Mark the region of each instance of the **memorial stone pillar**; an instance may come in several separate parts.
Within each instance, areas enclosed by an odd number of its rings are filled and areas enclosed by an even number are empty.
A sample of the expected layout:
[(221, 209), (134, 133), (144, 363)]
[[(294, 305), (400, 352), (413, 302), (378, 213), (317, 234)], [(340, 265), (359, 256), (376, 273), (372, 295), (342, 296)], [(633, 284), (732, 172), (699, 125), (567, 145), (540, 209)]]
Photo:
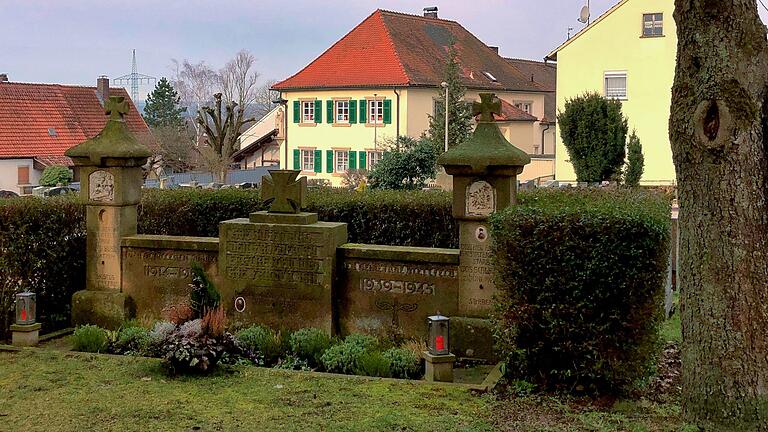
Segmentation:
[(128, 129), (123, 117), (131, 107), (124, 97), (112, 96), (105, 104), (105, 110), (109, 118), (105, 127), (97, 136), (69, 149), (66, 153), (80, 170), (81, 186), (81, 195), (86, 207), (87, 250), (86, 255), (86, 289), (73, 294), (72, 315), (72, 325), (95, 324), (107, 328), (118, 328), (130, 314), (130, 308), (121, 286), (121, 238), (137, 234), (137, 205), (140, 200), (143, 180), (142, 167), (151, 153), (147, 147), (137, 141)]
[(253, 322), (276, 328), (298, 329), (304, 327), (316, 327), (333, 334), (337, 331), (333, 305), (333, 287), (336, 277), (337, 247), (347, 242), (347, 223), (319, 222), (317, 213), (303, 212), (307, 186), (307, 177), (297, 178), (299, 170), (271, 170), (270, 176), (262, 179), (262, 198), (269, 206), (269, 210), (251, 213), (250, 217), (225, 221), (220, 224), (219, 273), (234, 293), (235, 322)]
[[(467, 319), (451, 319), (456, 347), (466, 348), (472, 345), (477, 352), (477, 342), (484, 338), (488, 339), (485, 350), (490, 350), (490, 329), (481, 319), (487, 318), (492, 308), (492, 298), (495, 292), (494, 277), (491, 259), (491, 249), (492, 241), (488, 223), (489, 215), (517, 203), (517, 176), (530, 161), (530, 156), (507, 141), (495, 123), (493, 115), (501, 113), (501, 103), (493, 93), (480, 93), (481, 102), (473, 103), (473, 115), (480, 115), (476, 129), (467, 141), (449, 150), (439, 157), (438, 161), (453, 178), (453, 217), (459, 221), (459, 247), (460, 251), (458, 309), (459, 316)], [(460, 356), (488, 358), (488, 353), (458, 352)]]

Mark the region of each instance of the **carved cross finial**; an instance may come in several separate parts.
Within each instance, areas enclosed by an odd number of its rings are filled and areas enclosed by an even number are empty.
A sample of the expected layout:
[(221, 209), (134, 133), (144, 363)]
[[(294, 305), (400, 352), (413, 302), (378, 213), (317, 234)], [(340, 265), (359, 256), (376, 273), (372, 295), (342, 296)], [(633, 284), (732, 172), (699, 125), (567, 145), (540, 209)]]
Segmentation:
[(305, 204), (307, 181), (306, 176), (297, 180), (296, 178), (300, 172), (299, 170), (272, 170), (269, 177), (262, 178), (262, 198), (269, 206), (268, 212), (273, 213), (300, 213)]
[(481, 102), (473, 102), (473, 116), (480, 114), (479, 122), (493, 122), (494, 120), (493, 114), (501, 114), (501, 101), (492, 93), (480, 93)]
[(109, 120), (121, 120), (125, 114), (129, 111), (130, 106), (123, 96), (110, 96), (108, 102), (107, 100), (104, 107), (106, 115), (109, 115)]

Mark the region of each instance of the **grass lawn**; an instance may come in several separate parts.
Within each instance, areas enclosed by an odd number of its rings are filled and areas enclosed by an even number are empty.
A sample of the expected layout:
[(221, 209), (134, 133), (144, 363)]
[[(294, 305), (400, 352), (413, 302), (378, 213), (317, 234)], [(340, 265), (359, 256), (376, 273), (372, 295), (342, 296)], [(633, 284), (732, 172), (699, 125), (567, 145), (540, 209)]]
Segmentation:
[(244, 366), (224, 370), (211, 377), (166, 378), (157, 359), (80, 354), (49, 350), (25, 350), (17, 353), (0, 352), (0, 431), (190, 431), (516, 431), (683, 431), (677, 401), (652, 402), (644, 399), (604, 404), (600, 402), (539, 396), (518, 397), (474, 396), (462, 387), (351, 378), (341, 378)]

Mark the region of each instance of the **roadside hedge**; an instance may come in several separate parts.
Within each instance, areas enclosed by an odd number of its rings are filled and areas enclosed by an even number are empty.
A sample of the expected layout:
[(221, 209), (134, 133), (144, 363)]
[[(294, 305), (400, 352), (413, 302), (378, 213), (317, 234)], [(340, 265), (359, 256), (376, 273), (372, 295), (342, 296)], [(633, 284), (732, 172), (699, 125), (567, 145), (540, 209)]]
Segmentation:
[(37, 293), (37, 316), (47, 332), (69, 326), (71, 295), (85, 284), (85, 231), (84, 208), (77, 200), (70, 197), (0, 199), (0, 339), (7, 335), (8, 328), (14, 319), (14, 294), (30, 289)]
[(650, 372), (657, 351), (658, 329), (662, 316), (663, 293), (670, 238), (670, 203), (662, 194), (646, 191), (580, 189), (576, 190), (541, 190), (525, 195), (520, 204), (492, 216), (491, 225), (495, 241), (494, 256), (498, 294), (494, 316), (494, 331), (498, 352), (506, 361), (510, 378), (526, 380), (547, 389), (559, 389), (591, 393), (614, 393), (627, 389)]

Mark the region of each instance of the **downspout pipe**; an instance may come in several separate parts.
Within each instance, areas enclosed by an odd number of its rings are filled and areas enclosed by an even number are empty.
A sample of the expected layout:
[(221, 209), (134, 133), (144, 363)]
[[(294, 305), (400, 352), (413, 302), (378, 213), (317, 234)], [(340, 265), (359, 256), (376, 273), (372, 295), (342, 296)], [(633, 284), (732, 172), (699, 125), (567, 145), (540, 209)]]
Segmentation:
[(542, 130), (541, 149), (541, 154), (546, 154), (545, 151), (545, 133), (551, 128), (551, 124), (548, 123), (546, 128)]
[(400, 133), (400, 93), (397, 88), (393, 88), (393, 92), (395, 93), (396, 97), (396, 111), (397, 109), (396, 116), (396, 142), (399, 141)]

